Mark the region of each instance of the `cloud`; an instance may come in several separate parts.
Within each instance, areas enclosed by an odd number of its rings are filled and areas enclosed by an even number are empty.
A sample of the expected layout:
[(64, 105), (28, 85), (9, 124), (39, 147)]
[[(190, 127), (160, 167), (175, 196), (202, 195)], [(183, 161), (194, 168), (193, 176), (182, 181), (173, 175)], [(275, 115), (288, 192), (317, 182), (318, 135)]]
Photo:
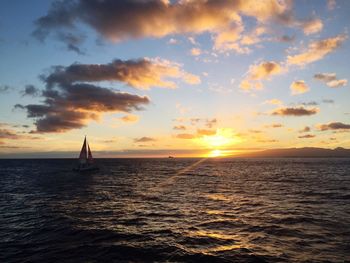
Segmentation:
[(328, 10), (333, 10), (336, 6), (336, 1), (334, 0), (327, 0), (327, 6)]
[(142, 137), (140, 138), (135, 138), (134, 141), (135, 143), (139, 143), (152, 142), (156, 141), (156, 139), (149, 137)]
[(23, 91), (21, 92), (23, 96), (37, 96), (39, 93), (39, 91), (35, 86), (31, 85), (26, 85)]
[(284, 125), (279, 123), (274, 123), (272, 124), (263, 126), (266, 128), (279, 128), (284, 127)]
[(186, 130), (187, 129), (186, 126), (182, 125), (177, 125), (172, 128), (175, 130)]
[(178, 44), (178, 40), (174, 39), (175, 38), (170, 38), (167, 43), (171, 45), (174, 45)]
[(316, 137), (316, 136), (311, 134), (308, 134), (304, 135), (298, 136), (298, 138), (306, 138), (307, 139)]
[(11, 90), (11, 87), (7, 85), (0, 85), (0, 93), (6, 93)]
[(327, 86), (332, 88), (336, 88), (344, 86), (346, 86), (348, 81), (346, 80), (348, 79), (337, 79), (336, 73), (319, 73), (314, 75), (314, 78), (325, 83), (326, 83)]
[(2, 128), (4, 129), (0, 129), (0, 144), (4, 144), (3, 140), (35, 140), (40, 139), (39, 137), (35, 137), (24, 133), (20, 133), (14, 130), (10, 129)]
[(137, 88), (145, 89), (153, 86), (174, 87), (171, 83), (162, 79), (165, 76), (177, 77), (185, 75), (178, 66), (166, 61), (141, 59), (137, 60), (126, 61), (116, 60), (109, 64), (76, 64), (66, 67), (59, 66), (53, 67), (50, 74), (40, 76), (46, 85), (41, 95), (44, 99), (42, 104), (32, 104), (26, 105), (16, 104), (15, 108), (27, 110), (27, 117), (35, 119), (36, 130), (32, 132), (40, 133), (51, 132), (63, 132), (84, 127), (91, 120), (98, 120), (103, 113), (110, 112), (120, 112), (129, 113), (134, 110), (142, 110), (144, 105), (148, 105), (150, 101), (147, 96), (141, 96), (123, 92), (118, 92), (111, 89), (98, 86), (85, 82), (114, 81), (118, 81)]
[(129, 114), (130, 115), (126, 115), (120, 118), (120, 120), (124, 121), (122, 122), (132, 123), (136, 122), (140, 119), (139, 118), (137, 115)]
[(295, 40), (295, 36), (292, 36), (284, 35), (276, 39), (280, 42), (283, 42), (288, 43), (293, 42)]
[(211, 128), (217, 124), (218, 120), (215, 118), (211, 119), (206, 119), (205, 121), (205, 125), (207, 128)]
[(334, 102), (334, 100), (330, 99), (325, 99), (321, 101), (324, 103), (331, 104), (335, 103)]
[(72, 34), (74, 33), (68, 33), (58, 32), (56, 36), (57, 39), (66, 44), (66, 46), (67, 50), (75, 52), (80, 55), (85, 55), (85, 51), (84, 53), (79, 46), (82, 44), (86, 37), (82, 35)]
[(214, 135), (216, 134), (216, 130), (212, 129), (198, 129), (197, 131), (197, 135), (200, 136), (209, 136)]
[(320, 32), (323, 28), (323, 24), (321, 19), (315, 18), (317, 19), (312, 19), (304, 22), (304, 23), (301, 24), (301, 26), (306, 36), (307, 35), (308, 35)]
[(300, 105), (307, 106), (315, 106), (319, 105), (319, 103), (315, 101), (311, 101), (307, 102), (299, 102)]
[[(316, 18), (305, 21), (297, 20), (292, 13), (292, 1), (267, 0), (263, 1), (247, 0), (243, 1), (237, 0), (170, 1), (158, 0), (141, 1), (133, 0), (118, 0), (91, 1), (78, 0), (69, 2), (68, 1), (54, 2), (46, 15), (41, 17), (35, 21), (36, 28), (32, 35), (43, 41), (48, 35), (63, 32), (68, 35), (78, 31), (78, 24), (86, 25), (91, 28), (104, 38), (114, 42), (145, 37), (151, 37), (160, 38), (166, 36), (178, 34), (201, 34), (209, 31), (214, 39), (214, 48), (222, 50), (234, 50), (240, 53), (246, 53), (249, 49), (241, 47), (241, 43), (237, 43), (244, 28), (243, 17), (252, 17), (260, 24), (272, 23), (290, 27), (301, 27), (307, 35), (322, 30), (322, 22)], [(242, 43), (247, 44), (257, 43), (259, 39), (253, 36), (259, 36), (260, 31), (254, 33), (249, 39), (242, 39)], [(75, 39), (70, 39), (65, 35), (62, 40), (71, 45), (71, 51), (77, 47)]]
[(310, 90), (308, 86), (306, 84), (304, 80), (300, 80), (296, 81), (293, 81), (293, 82), (290, 87), (292, 95), (296, 95), (305, 93), (309, 91)]
[(192, 48), (191, 51), (191, 55), (194, 56), (198, 56), (202, 53), (201, 49), (197, 48)]
[(196, 135), (187, 133), (183, 133), (181, 134), (177, 134), (175, 137), (179, 139), (192, 139), (196, 138)]
[(335, 130), (349, 130), (350, 128), (350, 124), (346, 124), (341, 122), (331, 122), (327, 124), (320, 124), (316, 126), (320, 131)]
[(319, 112), (319, 109), (317, 108), (313, 108), (309, 109), (302, 107), (288, 107), (284, 108), (279, 108), (273, 111), (272, 114), (272, 115), (285, 116), (306, 116), (313, 115)]
[(53, 67), (53, 71), (49, 76), (45, 77), (45, 82), (49, 85), (56, 83), (60, 83), (62, 84), (76, 82), (87, 82), (110, 81), (114, 81), (123, 82), (130, 86), (140, 89), (148, 89), (151, 87), (176, 88), (176, 84), (172, 81), (166, 80), (169, 78), (179, 78), (190, 84), (197, 84), (201, 82), (199, 77), (183, 71), (178, 64), (166, 60), (154, 59), (153, 60), (144, 58), (145, 59), (131, 60), (127, 60), (125, 61), (117, 59), (110, 63), (106, 64), (73, 64), (67, 67), (58, 66)]
[(271, 100), (267, 100), (262, 103), (265, 104), (278, 105), (282, 105), (283, 103), (281, 100), (277, 99), (269, 99)]
[(301, 133), (310, 132), (311, 130), (312, 129), (308, 126), (305, 126), (305, 127), (297, 132)]
[(259, 64), (251, 65), (247, 73), (247, 76), (242, 80), (240, 84), (240, 88), (243, 90), (248, 91), (252, 89), (256, 89), (258, 90), (263, 88), (261, 80), (267, 80), (271, 78), (271, 76), (281, 74), (282, 72), (282, 68), (280, 64), (276, 62), (272, 61), (264, 61), (266, 62), (262, 62)]
[(340, 47), (343, 42), (347, 39), (347, 35), (339, 35), (334, 37), (321, 40), (314, 41), (309, 44), (307, 49), (299, 54), (294, 55), (290, 56), (287, 56), (287, 63), (291, 65), (296, 65), (303, 66), (321, 59), (330, 53), (334, 51)]

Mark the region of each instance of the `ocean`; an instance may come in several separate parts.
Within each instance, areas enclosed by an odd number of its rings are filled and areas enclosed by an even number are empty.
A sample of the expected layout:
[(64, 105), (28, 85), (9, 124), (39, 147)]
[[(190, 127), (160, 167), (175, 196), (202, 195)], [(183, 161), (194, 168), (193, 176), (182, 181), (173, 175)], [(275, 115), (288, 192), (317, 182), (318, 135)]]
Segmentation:
[(68, 159), (28, 160), (0, 160), (0, 262), (343, 262), (350, 261), (350, 159), (215, 159), (166, 159), (96, 159), (101, 171), (85, 174), (72, 172), (77, 160)]

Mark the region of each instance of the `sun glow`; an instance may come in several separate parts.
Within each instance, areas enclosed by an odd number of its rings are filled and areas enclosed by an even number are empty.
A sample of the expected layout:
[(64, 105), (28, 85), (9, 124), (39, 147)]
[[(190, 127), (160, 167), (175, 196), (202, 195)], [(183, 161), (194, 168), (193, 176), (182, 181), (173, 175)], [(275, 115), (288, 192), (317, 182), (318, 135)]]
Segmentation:
[(201, 144), (203, 144), (208, 147), (213, 148), (217, 148), (234, 144), (241, 142), (241, 138), (240, 138), (229, 128), (218, 128), (215, 135), (206, 135), (199, 139)]
[(221, 150), (217, 149), (215, 150), (214, 150), (209, 153), (209, 157), (219, 157), (223, 155), (221, 154), (223, 154)]

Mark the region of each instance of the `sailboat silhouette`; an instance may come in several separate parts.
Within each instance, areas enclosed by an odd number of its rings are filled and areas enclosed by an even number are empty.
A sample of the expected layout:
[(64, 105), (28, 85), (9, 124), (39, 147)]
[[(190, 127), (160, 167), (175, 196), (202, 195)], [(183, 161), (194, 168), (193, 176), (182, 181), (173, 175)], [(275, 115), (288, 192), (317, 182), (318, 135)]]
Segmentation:
[(79, 165), (73, 170), (81, 172), (88, 171), (95, 171), (99, 169), (94, 163), (94, 162), (90, 148), (89, 144), (87, 143), (86, 136), (85, 136), (81, 151), (80, 150), (79, 161)]

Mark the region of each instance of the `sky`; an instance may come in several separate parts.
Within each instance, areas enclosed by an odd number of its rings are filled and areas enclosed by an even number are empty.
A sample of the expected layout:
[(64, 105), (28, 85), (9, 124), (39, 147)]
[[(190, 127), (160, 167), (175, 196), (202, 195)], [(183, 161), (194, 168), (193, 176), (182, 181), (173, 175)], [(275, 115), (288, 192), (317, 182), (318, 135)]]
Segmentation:
[(330, 0), (269, 0), (263, 1), (243, 0), (155, 0), (53, 1), (41, 0), (25, 1), (3, 0), (0, 5), (0, 155), (5, 156), (48, 152), (67, 156), (78, 155), (85, 134), (95, 156), (107, 157), (224, 156), (257, 150), (295, 147), (350, 148), (350, 108), (349, 75), (350, 43), (349, 39), (350, 1)]

